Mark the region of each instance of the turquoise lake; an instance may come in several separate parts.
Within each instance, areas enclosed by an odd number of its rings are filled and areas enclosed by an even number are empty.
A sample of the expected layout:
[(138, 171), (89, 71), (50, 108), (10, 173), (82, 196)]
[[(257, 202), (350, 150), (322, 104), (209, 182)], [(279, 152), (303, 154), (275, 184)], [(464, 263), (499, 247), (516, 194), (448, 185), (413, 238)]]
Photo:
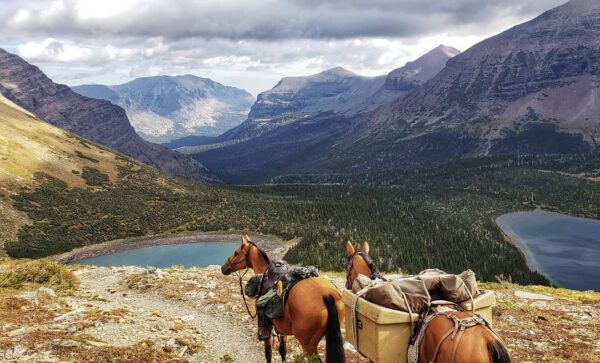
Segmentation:
[(529, 265), (550, 279), (553, 284), (562, 287), (579, 290), (591, 290), (600, 291), (600, 220), (585, 219), (539, 210), (534, 211), (509, 213), (499, 217), (496, 221), (499, 227), (516, 242), (526, 255)]
[(143, 266), (152, 266), (160, 268), (169, 267), (175, 265), (182, 265), (187, 268), (192, 267), (204, 267), (210, 265), (221, 265), (233, 252), (239, 245), (239, 243), (202, 242), (202, 243), (179, 244), (147, 247), (115, 253), (108, 255), (79, 260), (72, 262), (79, 264), (87, 264), (101, 266), (117, 266), (122, 265)]

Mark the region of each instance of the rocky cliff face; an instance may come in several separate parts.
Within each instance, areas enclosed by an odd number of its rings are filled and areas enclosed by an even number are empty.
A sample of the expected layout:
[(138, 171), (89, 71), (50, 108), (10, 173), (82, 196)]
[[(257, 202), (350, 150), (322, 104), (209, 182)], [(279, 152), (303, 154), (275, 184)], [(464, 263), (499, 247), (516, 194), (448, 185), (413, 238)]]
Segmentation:
[(105, 99), (124, 108), (133, 126), (139, 135), (147, 140), (155, 142), (165, 142), (188, 136), (216, 136), (240, 124), (246, 117), (254, 101), (254, 97), (246, 91), (233, 87), (228, 87), (206, 78), (202, 78), (191, 75), (182, 76), (163, 76), (139, 78), (125, 84), (112, 86), (88, 85), (73, 87), (73, 90), (87, 97)]
[(252, 107), (247, 120), (240, 126), (223, 135), (222, 139), (246, 139), (264, 134), (276, 128), (287, 125), (305, 119), (325, 114), (351, 115), (364, 111), (374, 106), (373, 102), (367, 102), (383, 85), (386, 77), (365, 77), (357, 75), (341, 67), (337, 67), (314, 75), (303, 77), (286, 77), (270, 90), (259, 94), (256, 101)]
[[(361, 130), (357, 138), (371, 138), (379, 141), (390, 138), (401, 139), (407, 134), (411, 137), (436, 130), (452, 130), (461, 134), (468, 134), (481, 141), (475, 153), (484, 154), (508, 151), (507, 142), (515, 147), (512, 152), (528, 151), (533, 152), (566, 152), (581, 151), (596, 146), (600, 132), (600, 13), (600, 2), (593, 0), (573, 0), (566, 4), (551, 10), (530, 21), (515, 27), (480, 43), (449, 61), (447, 67), (423, 86), (400, 100), (380, 109)], [(550, 128), (555, 129), (553, 139), (566, 140), (564, 145), (559, 144), (551, 150), (543, 150), (550, 140), (542, 134)], [(518, 138), (529, 139), (532, 143), (518, 142)]]
[(107, 101), (88, 98), (73, 92), (69, 87), (53, 83), (40, 69), (26, 62), (19, 57), (0, 49), (0, 90), (4, 96), (38, 116), (59, 127), (123, 153), (149, 165), (179, 176), (196, 180), (215, 180), (213, 176), (198, 162), (185, 155), (168, 150), (161, 146), (147, 142), (141, 139), (130, 124), (123, 109)]
[(327, 70), (315, 75), (300, 77), (285, 77), (274, 88), (259, 95), (248, 116), (248, 120), (238, 127), (225, 134), (221, 139), (245, 139), (261, 135), (281, 126), (288, 125), (297, 121), (329, 114), (345, 118), (370, 111), (405, 94), (426, 81), (443, 69), (447, 61), (459, 53), (456, 49), (441, 45), (414, 61), (383, 76), (373, 77), (364, 77), (340, 67)]

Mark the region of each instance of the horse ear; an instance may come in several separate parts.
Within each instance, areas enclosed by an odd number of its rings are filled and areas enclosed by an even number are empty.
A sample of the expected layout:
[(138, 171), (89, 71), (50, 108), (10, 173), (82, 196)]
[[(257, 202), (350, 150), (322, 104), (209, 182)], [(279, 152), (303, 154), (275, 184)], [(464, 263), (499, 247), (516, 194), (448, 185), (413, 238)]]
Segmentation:
[(355, 250), (353, 245), (351, 241), (347, 241), (346, 246), (346, 251), (348, 256), (351, 256), (355, 254)]
[(248, 240), (247, 240), (246, 236), (242, 236), (242, 245), (244, 245), (244, 246), (248, 244)]
[(366, 241), (364, 241), (362, 245), (362, 252), (366, 254), (369, 254), (370, 247), (368, 242)]
[(246, 233), (245, 237), (247, 242), (251, 242), (251, 239), (250, 238)]

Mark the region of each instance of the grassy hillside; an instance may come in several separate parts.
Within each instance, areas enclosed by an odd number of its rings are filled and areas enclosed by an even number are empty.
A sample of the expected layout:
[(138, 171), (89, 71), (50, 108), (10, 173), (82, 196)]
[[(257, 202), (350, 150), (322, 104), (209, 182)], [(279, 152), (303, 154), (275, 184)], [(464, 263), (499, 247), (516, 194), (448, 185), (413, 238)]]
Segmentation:
[(584, 216), (600, 218), (600, 185), (597, 181), (600, 159), (597, 155), (585, 155), (471, 160), (429, 170), (340, 177), (324, 181), (345, 182), (341, 184), (301, 184), (250, 186), (244, 187), (199, 185), (173, 178), (63, 132), (10, 107), (2, 105), (2, 208), (11, 212), (3, 215), (2, 223), (9, 226), (11, 233), (3, 235), (7, 252), (14, 257), (41, 257), (70, 250), (75, 247), (121, 238), (168, 232), (192, 231), (245, 230), (288, 238), (302, 237), (302, 241), (286, 255), (290, 261), (315, 264), (325, 269), (338, 270), (343, 268), (343, 242), (348, 239), (369, 240), (382, 269), (415, 272), (428, 267), (438, 267), (454, 273), (470, 267), (484, 280), (493, 280), (499, 273), (521, 283), (548, 283), (544, 277), (528, 270), (524, 257), (518, 249), (505, 241), (494, 221), (496, 216), (511, 211), (541, 207)]
[[(79, 190), (85, 190), (91, 193), (103, 191), (103, 185), (110, 183), (119, 184), (119, 168), (127, 168), (131, 171), (141, 170), (147, 167), (128, 158), (44, 122), (0, 95), (0, 251), (5, 251), (2, 247), (5, 241), (17, 241), (19, 230), (24, 226), (41, 221), (30, 220), (23, 207), (15, 208), (14, 199), (21, 193), (27, 193), (35, 190), (43, 184), (43, 180), (49, 179), (59, 181), (66, 191), (75, 193)], [(42, 222), (53, 226), (54, 215)], [(75, 219), (80, 221), (85, 218), (85, 211)], [(161, 178), (157, 173), (156, 183), (160, 183)], [(68, 233), (61, 238), (68, 239)], [(55, 240), (48, 243), (54, 244)]]

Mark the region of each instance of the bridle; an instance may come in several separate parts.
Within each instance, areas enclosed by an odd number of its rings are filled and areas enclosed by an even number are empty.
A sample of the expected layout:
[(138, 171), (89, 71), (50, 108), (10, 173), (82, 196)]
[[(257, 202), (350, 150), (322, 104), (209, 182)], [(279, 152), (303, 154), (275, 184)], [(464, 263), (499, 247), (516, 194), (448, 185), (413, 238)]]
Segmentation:
[(379, 270), (370, 257), (366, 252), (359, 251), (347, 257), (346, 268), (347, 275), (346, 278), (346, 288), (350, 290), (352, 287), (352, 283), (351, 279), (353, 264), (354, 266), (354, 261), (357, 256), (361, 256), (364, 260), (371, 271), (371, 275), (369, 276), (371, 280), (380, 279), (386, 281), (388, 280), (381, 274)]
[(253, 315), (247, 302), (243, 286), (243, 278), (248, 272), (251, 267), (248, 258), (250, 254), (253, 247), (257, 248), (261, 255), (269, 262), (269, 260), (265, 253), (252, 241), (248, 241), (249, 246), (243, 256), (236, 261), (232, 261), (231, 256), (227, 258), (227, 261), (231, 267), (233, 267), (241, 263), (246, 263), (246, 269), (242, 274), (239, 269), (233, 273), (238, 277), (238, 280), (240, 289), (240, 293), (242, 296), (246, 310), (251, 319), (255, 319), (257, 315), (256, 311)]

